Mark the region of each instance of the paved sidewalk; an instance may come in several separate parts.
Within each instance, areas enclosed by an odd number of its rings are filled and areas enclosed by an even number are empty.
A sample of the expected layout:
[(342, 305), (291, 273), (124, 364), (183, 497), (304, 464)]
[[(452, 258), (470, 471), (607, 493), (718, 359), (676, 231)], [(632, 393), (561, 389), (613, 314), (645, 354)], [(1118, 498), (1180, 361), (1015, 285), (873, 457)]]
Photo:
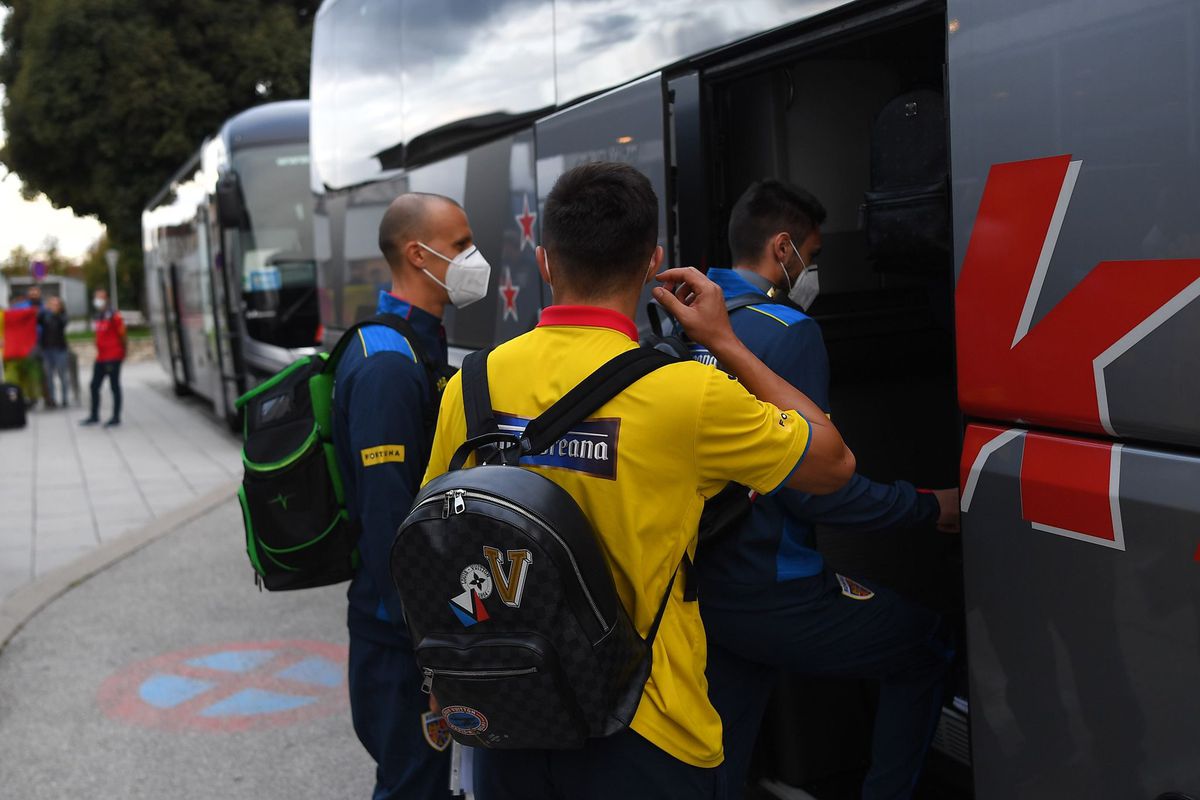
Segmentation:
[[(77, 408), (32, 411), (26, 429), (0, 432), (0, 603), (23, 585), (164, 514), (241, 475), (239, 442), (199, 400), (175, 398), (169, 379), (156, 362), (127, 363), (121, 371), (124, 396), (123, 425), (112, 429), (78, 426), (87, 411)], [(102, 400), (102, 419), (111, 411), (111, 394), (106, 383)], [(90, 378), (91, 364), (81, 364), (81, 381)]]
[(0, 797), (27, 800), (92, 797), (98, 800), (283, 800), (293, 798), (367, 798), (374, 784), (374, 766), (352, 732), (345, 680), (345, 585), (276, 594), (257, 591), (243, 548), (239, 508), (230, 498), (77, 585), (29, 619), (0, 652)]

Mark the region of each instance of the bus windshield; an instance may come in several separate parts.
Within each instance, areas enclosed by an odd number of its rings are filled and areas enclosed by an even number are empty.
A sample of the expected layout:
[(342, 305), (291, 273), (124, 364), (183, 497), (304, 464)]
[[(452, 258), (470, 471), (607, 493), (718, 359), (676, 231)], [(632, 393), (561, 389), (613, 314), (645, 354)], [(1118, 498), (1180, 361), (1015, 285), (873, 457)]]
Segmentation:
[(235, 152), (231, 161), (240, 178), (248, 224), (238, 232), (238, 245), (232, 252), (238, 253), (247, 332), (255, 340), (283, 347), (314, 346), (318, 332), (319, 324), (312, 225), (313, 198), (309, 186), (309, 158), (307, 142), (249, 148)]

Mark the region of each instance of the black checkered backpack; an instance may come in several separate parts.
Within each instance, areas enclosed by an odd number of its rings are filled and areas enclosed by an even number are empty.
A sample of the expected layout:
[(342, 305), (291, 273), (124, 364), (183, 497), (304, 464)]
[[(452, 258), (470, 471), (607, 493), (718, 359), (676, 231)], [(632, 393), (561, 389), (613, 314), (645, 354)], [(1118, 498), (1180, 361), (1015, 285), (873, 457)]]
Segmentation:
[[(619, 599), (610, 570), (591, 525), (571, 495), (548, 478), (515, 465), (523, 455), (544, 453), (588, 416), (645, 374), (678, 360), (653, 350), (638, 348), (610, 360), (518, 433), (502, 433), (492, 413), (484, 352), (469, 355), (462, 368), (468, 439), (452, 458), (449, 471), (425, 485), (399, 529), (391, 550), (391, 572), (402, 600), (426, 691), (434, 693), (455, 739), (462, 744), (498, 748), (579, 748), (590, 738), (610, 735), (626, 728), (632, 720), (651, 669), (651, 646), (674, 581), (673, 575), (646, 640), (637, 633)], [(473, 450), (479, 466), (462, 468)]]

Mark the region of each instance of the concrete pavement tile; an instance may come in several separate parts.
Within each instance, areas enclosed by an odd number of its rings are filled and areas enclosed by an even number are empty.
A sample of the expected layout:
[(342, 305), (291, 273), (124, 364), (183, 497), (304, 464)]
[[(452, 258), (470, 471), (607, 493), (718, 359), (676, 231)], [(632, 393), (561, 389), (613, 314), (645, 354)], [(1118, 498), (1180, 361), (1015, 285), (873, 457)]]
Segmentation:
[(39, 528), (45, 524), (54, 524), (59, 520), (83, 517), (90, 519), (92, 515), (86, 496), (68, 503), (64, 502), (49, 504), (39, 502), (37, 508), (37, 523)]
[(108, 497), (92, 503), (92, 513), (99, 521), (120, 519), (143, 518), (149, 515), (149, 511), (136, 493), (133, 497)]
[(91, 546), (65, 546), (52, 548), (38, 548), (35, 554), (34, 564), (36, 576), (41, 576), (90, 552), (95, 548)]
[(0, 528), (11, 527), (18, 527), (32, 524), (34, 504), (30, 495), (20, 498), (11, 498), (11, 502), (2, 502), (7, 499), (0, 493)]
[(40, 521), (36, 529), (33, 539), (36, 546), (51, 546), (71, 544), (96, 544), (95, 526), (91, 517), (69, 517)]
[(0, 572), (4, 570), (22, 572), (28, 577), (30, 572), (32, 549), (32, 541), (27, 541), (22, 544), (0, 544)]
[(82, 485), (82, 474), (77, 468), (70, 471), (56, 472), (48, 476), (44, 473), (41, 473), (35, 483), (38, 490), (53, 489), (65, 489), (77, 487)]
[(88, 496), (82, 487), (76, 487), (71, 490), (52, 494), (38, 493), (36, 503), (36, 512), (39, 519), (52, 518), (57, 518), (65, 516), (90, 515), (90, 504)]
[(190, 498), (195, 496), (188, 483), (176, 476), (174, 480), (164, 480), (158, 479), (139, 482), (139, 488), (148, 501), (153, 503), (157, 497), (180, 495)]
[(137, 484), (128, 474), (114, 469), (106, 472), (88, 475), (86, 482), (88, 491), (94, 501), (107, 496), (118, 497), (129, 494), (137, 495)]
[(137, 519), (106, 521), (98, 523), (101, 541), (106, 542), (137, 529), (141, 528), (154, 518), (148, 516), (144, 518)]
[(11, 571), (0, 567), (0, 599), (1, 599), (28, 583), (32, 579), (28, 571), (22, 572)]
[(31, 521), (30, 523), (23, 526), (12, 526), (0, 528), (0, 547), (25, 545), (33, 541), (33, 525)]
[(39, 533), (34, 540), (35, 551), (39, 553), (45, 550), (49, 550), (77, 548), (94, 548), (98, 543), (94, 530), (90, 527), (68, 530), (63, 530), (45, 533)]
[(189, 494), (170, 494), (149, 498), (151, 508), (155, 516), (161, 516), (191, 501), (196, 496)]
[(198, 495), (203, 494), (229, 481), (229, 476), (225, 475), (215, 475), (210, 477), (199, 479), (193, 478), (192, 483), (195, 488)]
[(10, 548), (23, 548), (27, 549), (32, 546), (33, 538), (32, 527), (22, 530), (12, 529), (0, 530), (0, 553)]

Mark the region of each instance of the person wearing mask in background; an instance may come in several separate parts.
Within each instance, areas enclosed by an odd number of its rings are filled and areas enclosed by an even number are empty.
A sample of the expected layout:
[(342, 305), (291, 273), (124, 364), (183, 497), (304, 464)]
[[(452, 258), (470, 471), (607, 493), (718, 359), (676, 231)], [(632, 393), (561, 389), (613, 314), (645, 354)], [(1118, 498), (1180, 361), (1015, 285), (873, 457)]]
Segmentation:
[(114, 406), (112, 416), (104, 423), (104, 427), (114, 427), (121, 423), (122, 397), (120, 382), (120, 369), (126, 354), (127, 337), (125, 324), (119, 312), (111, 308), (107, 291), (98, 288), (93, 297), (96, 355), (90, 387), (90, 415), (82, 421), (81, 425), (93, 425), (99, 423), (100, 392), (103, 381), (107, 376), (111, 386)]
[[(830, 571), (813, 545), (815, 523), (855, 530), (905, 529), (924, 525), (955, 533), (958, 527), (958, 490), (920, 492), (907, 482), (880, 485), (856, 473), (842, 490), (821, 497), (790, 490), (757, 499), (741, 529), (703, 544), (696, 561), (703, 619), (710, 642), (708, 674), (710, 697), (722, 718), (731, 799), (741, 797), (754, 744), (771, 689), (780, 670), (815, 676), (879, 680), (880, 696), (873, 737), (872, 762), (863, 787), (863, 800), (908, 798), (912, 794), (940, 712), (942, 682), (952, 656), (939, 616), (881, 587), (869, 586)], [(731, 313), (734, 331), (764, 363), (829, 413), (828, 358), (818, 324), (804, 312), (818, 295), (817, 266), (825, 209), (810, 192), (766, 179), (749, 186), (730, 212), (729, 237), (734, 267), (707, 271), (727, 298), (760, 295), (760, 301)]]
[[(361, 562), (348, 590), (349, 667), (348, 674), (351, 709), (355, 732), (377, 765), (373, 800), (423, 800), (449, 798), (449, 734), (441, 717), (430, 710), (400, 603), (389, 572), (389, 553), (396, 530), (408, 512), (426, 466), (434, 418), (447, 370), (447, 347), (441, 319), (447, 303), (461, 308), (486, 296), (491, 268), (473, 242), (473, 234), (464, 210), (453, 200), (439, 195), (414, 193), (400, 196), (391, 203), (379, 226), (379, 246), (392, 272), (392, 290), (379, 292), (376, 314), (403, 317), (419, 340), (415, 343), (386, 325), (366, 325), (343, 354), (335, 373), (334, 444), (345, 483), (348, 510), (361, 527), (358, 549)], [(417, 362), (419, 351), (427, 363)]]
[(47, 388), (45, 403), (48, 408), (55, 407), (55, 382), (56, 376), (61, 387), (61, 406), (65, 408), (69, 402), (69, 370), (66, 331), (68, 320), (61, 298), (54, 296), (49, 298), (39, 316), (41, 360)]
[[(710, 367), (683, 360), (647, 374), (595, 411), (592, 420), (603, 420), (612, 443), (601, 462), (583, 455), (547, 464), (532, 455), (522, 467), (536, 470), (569, 492), (592, 524), (615, 576), (618, 595), (640, 635), (647, 636), (669, 585), (670, 594), (653, 642), (650, 674), (630, 728), (572, 750), (473, 748), (477, 800), (688, 800), (723, 797), (721, 722), (705, 694), (705, 634), (697, 607), (672, 571), (694, 553), (702, 505), (733, 478), (769, 492), (786, 485), (807, 491), (834, 491), (853, 474), (854, 458), (834, 427), (808, 398), (771, 372), (733, 335), (719, 288), (695, 269), (671, 269), (657, 275), (656, 299), (730, 368), (737, 381)], [(656, 275), (664, 257), (658, 238), (658, 200), (648, 179), (629, 164), (598, 162), (575, 167), (557, 178), (543, 210), (543, 244), (536, 251), (540, 274), (554, 296), (535, 329), (496, 347), (487, 361), (488, 381), (493, 408), (526, 421), (536, 417), (606, 361), (639, 345), (634, 318), (644, 286)], [(462, 388), (456, 376), (445, 390), (426, 481), (442, 474), (467, 435)]]

